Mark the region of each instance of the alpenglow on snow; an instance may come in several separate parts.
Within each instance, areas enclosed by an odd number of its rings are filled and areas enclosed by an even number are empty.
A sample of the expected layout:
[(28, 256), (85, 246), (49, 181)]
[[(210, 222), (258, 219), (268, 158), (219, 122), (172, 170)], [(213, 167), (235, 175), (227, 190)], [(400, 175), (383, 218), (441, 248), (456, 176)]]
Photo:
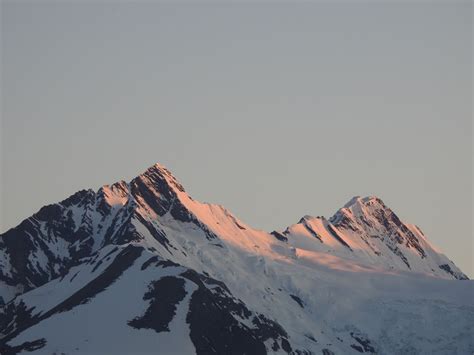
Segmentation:
[(355, 197), (330, 218), (306, 216), (283, 230), (268, 232), (255, 229), (241, 221), (223, 206), (198, 202), (190, 197), (174, 176), (163, 166), (156, 164), (129, 182), (122, 181), (104, 186), (97, 191), (83, 190), (58, 203), (47, 206), (0, 236), (0, 354), (14, 354), (31, 352), (39, 354), (302, 354), (469, 354), (474, 352), (473, 330), (474, 326), (473, 283), (454, 263), (432, 246), (419, 227), (405, 223), (377, 197)]

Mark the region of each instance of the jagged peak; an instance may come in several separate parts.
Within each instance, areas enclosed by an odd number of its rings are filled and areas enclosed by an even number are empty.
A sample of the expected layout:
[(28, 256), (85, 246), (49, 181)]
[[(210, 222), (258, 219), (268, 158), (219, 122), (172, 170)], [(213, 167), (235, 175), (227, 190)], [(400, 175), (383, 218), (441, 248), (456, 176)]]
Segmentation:
[(331, 222), (337, 221), (343, 216), (350, 217), (348, 218), (363, 216), (372, 215), (378, 211), (382, 210), (388, 213), (393, 213), (393, 211), (385, 205), (383, 201), (379, 197), (372, 195), (364, 197), (356, 196), (351, 199), (330, 218)]
[(145, 170), (145, 173), (156, 172), (164, 175), (171, 176), (172, 176), (172, 174), (169, 169), (168, 169), (163, 165), (157, 162)]
[(147, 179), (155, 183), (157, 182), (162, 183), (164, 182), (172, 188), (173, 190), (176, 189), (181, 192), (185, 192), (184, 188), (178, 181), (171, 172), (163, 165), (159, 163), (156, 163), (150, 167), (143, 173), (133, 180), (140, 179)]
[(93, 199), (95, 195), (95, 191), (91, 189), (83, 189), (76, 192), (65, 199), (59, 202), (62, 206), (67, 207), (78, 204), (85, 199)]
[(130, 193), (129, 186), (127, 182), (122, 180), (110, 185), (104, 185), (99, 189), (98, 194), (102, 200), (106, 202), (109, 206), (120, 205), (124, 205), (128, 202)]
[(363, 197), (359, 196), (355, 196), (346, 203), (343, 207), (344, 208), (350, 208), (358, 204), (363, 205), (379, 204), (380, 205), (385, 207), (385, 206), (382, 200), (378, 197), (374, 195), (368, 195), (370, 196)]
[(102, 186), (98, 191), (98, 193), (107, 194), (112, 192), (121, 191), (126, 191), (128, 188), (128, 183), (123, 180), (118, 181), (110, 185), (108, 184)]
[[(390, 214), (394, 212), (387, 207), (381, 199), (375, 195), (371, 195), (363, 197), (358, 195), (356, 195), (349, 200), (344, 206), (337, 210), (335, 214), (329, 218), (329, 222), (336, 225), (341, 220), (345, 218), (356, 219), (361, 216), (373, 215), (377, 210), (383, 210)], [(297, 224), (301, 224), (310, 221), (319, 219), (323, 221), (328, 221), (324, 216), (303, 215), (300, 219)]]

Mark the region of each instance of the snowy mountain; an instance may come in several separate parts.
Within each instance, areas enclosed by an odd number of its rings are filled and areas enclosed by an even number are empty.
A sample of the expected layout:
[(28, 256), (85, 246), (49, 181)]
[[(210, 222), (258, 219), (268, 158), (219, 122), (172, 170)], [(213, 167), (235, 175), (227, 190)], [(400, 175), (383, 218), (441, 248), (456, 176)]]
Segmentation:
[[(323, 217), (304, 216), (298, 223), (287, 228), (282, 234), (288, 239), (288, 243), (296, 248), (305, 250), (305, 252), (324, 252), (357, 262), (363, 265), (382, 270), (402, 270), (418, 272), (443, 278), (450, 277), (462, 280), (468, 279), (446, 256), (438, 252), (428, 241), (418, 226), (403, 223), (392, 210), (385, 206), (379, 198), (371, 196), (365, 198), (355, 197), (328, 220)], [(315, 238), (321, 243), (313, 243)]]
[(220, 205), (206, 204), (193, 200), (167, 169), (158, 163), (128, 183), (123, 181), (101, 187), (98, 192), (83, 189), (60, 203), (43, 207), (40, 211), (0, 236), (0, 354), (35, 352), (41, 354), (266, 354), (336, 354), (361, 353), (384, 354), (468, 354), (474, 351), (473, 331), (474, 327), (474, 285), (451, 261), (432, 246), (418, 227), (404, 223), (377, 197), (354, 198), (330, 218), (305, 216), (297, 223), (282, 231), (267, 232), (251, 228)]

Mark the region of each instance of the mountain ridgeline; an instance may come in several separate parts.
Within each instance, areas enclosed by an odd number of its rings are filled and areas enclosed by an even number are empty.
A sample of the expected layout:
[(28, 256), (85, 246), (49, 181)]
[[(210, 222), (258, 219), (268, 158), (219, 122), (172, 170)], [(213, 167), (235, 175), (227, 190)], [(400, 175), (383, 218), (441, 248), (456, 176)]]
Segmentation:
[[(172, 174), (163, 166), (156, 164), (129, 182), (122, 181), (104, 186), (97, 191), (83, 190), (58, 203), (47, 206), (0, 236), (0, 354), (13, 354), (25, 352), (72, 354), (76, 353), (247, 354), (431, 353), (467, 353), (474, 350), (473, 342), (469, 334), (473, 330), (474, 308), (471, 300), (473, 285), (455, 264), (433, 247), (417, 226), (405, 223), (377, 197), (355, 197), (330, 218), (305, 216), (297, 223), (283, 230), (269, 233), (251, 228), (220, 205), (201, 203), (192, 199)], [(450, 330), (440, 327), (440, 322), (454, 324)]]

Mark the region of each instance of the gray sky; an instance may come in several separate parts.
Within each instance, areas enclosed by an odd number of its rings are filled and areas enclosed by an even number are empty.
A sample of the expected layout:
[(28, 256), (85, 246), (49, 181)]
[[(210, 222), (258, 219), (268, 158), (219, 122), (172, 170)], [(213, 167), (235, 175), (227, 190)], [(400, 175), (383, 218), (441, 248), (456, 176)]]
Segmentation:
[(89, 3), (2, 2), (2, 25), (1, 228), (2, 233), (46, 204), (56, 202), (83, 188), (93, 188), (122, 179), (130, 179), (157, 161), (168, 167), (197, 200), (223, 204), (248, 224), (267, 230), (286, 227), (306, 214), (330, 216), (354, 195), (377, 195), (406, 221), (418, 224), (429, 238), (470, 275), (474, 277), (472, 217), (472, 7), (470, 2), (376, 4), (363, 2), (328, 4), (230, 4), (224, 5), (145, 3)]

